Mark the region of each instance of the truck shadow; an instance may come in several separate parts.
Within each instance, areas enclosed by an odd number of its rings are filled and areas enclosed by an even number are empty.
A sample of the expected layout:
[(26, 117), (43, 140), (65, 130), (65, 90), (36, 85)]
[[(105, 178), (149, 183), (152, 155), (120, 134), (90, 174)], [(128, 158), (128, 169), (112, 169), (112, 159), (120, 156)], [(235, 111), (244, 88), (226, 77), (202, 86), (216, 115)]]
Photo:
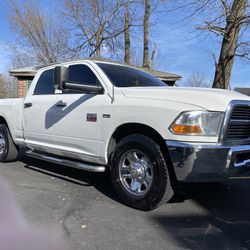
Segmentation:
[(61, 120), (71, 112), (75, 109), (95, 96), (96, 95), (90, 94), (85, 94), (78, 99), (68, 106), (64, 107), (58, 107), (58, 105), (63, 104), (63, 101), (59, 101), (47, 110), (45, 118), (45, 128), (48, 129), (50, 128)]
[[(183, 202), (178, 208), (176, 212), (169, 214), (153, 214), (149, 217), (154, 223), (157, 223), (166, 234), (171, 236), (182, 247), (186, 249), (250, 249), (250, 207), (249, 188), (250, 180), (245, 179), (231, 180), (224, 184), (217, 183), (203, 184), (183, 185), (172, 203)], [(187, 210), (188, 205), (189, 209)]]
[(100, 192), (112, 199), (116, 201), (120, 201), (119, 200), (115, 193), (108, 173), (93, 173), (77, 169), (59, 165), (40, 160), (35, 159), (31, 158), (25, 156), (23, 152), (19, 156), (19, 160), (23, 163), (25, 168), (51, 176), (77, 185), (86, 186), (92, 186)]
[[(176, 243), (176, 248), (189, 249), (250, 249), (250, 199), (249, 193), (250, 179), (229, 180), (226, 184), (217, 183), (203, 184), (181, 184), (178, 189), (177, 193), (170, 203), (158, 209), (144, 214), (153, 225), (157, 225), (163, 233), (165, 232), (167, 238), (171, 237)], [(21, 155), (20, 160), (26, 165), (23, 167), (36, 171), (79, 185), (86, 186), (92, 186), (101, 193), (114, 200), (120, 202), (113, 189), (108, 173), (91, 173), (42, 161), (29, 158)]]

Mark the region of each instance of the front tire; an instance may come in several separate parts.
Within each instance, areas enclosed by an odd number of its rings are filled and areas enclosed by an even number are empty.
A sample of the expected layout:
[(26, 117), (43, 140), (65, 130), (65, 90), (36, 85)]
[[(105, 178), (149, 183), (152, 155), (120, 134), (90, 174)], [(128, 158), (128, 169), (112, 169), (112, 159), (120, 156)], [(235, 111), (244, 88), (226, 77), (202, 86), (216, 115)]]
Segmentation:
[(136, 135), (130, 135), (122, 139), (118, 144), (113, 154), (111, 165), (111, 179), (116, 192), (122, 202), (129, 206), (145, 211), (154, 209), (167, 202), (173, 197), (174, 193), (172, 188), (167, 164), (165, 159), (163, 156), (159, 145), (150, 138), (144, 135), (134, 134)]
[(5, 124), (0, 124), (0, 162), (8, 162), (15, 161), (17, 158), (18, 154), (18, 150), (16, 146), (13, 141), (8, 128)]

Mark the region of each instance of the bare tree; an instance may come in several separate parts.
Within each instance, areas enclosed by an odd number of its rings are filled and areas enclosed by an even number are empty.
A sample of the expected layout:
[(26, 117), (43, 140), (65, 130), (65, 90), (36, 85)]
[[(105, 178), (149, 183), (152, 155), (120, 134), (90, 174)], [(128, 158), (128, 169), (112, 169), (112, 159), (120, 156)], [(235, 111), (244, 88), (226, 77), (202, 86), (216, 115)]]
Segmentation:
[(131, 56), (131, 50), (130, 33), (130, 28), (131, 24), (130, 22), (129, 5), (129, 1), (126, 5), (124, 15), (124, 36), (125, 42), (124, 40), (125, 46), (125, 51), (124, 58), (124, 62), (130, 64)]
[(151, 55), (150, 60), (149, 68), (152, 68), (152, 65), (155, 59), (156, 53), (156, 43), (154, 43)]
[(66, 59), (73, 58), (74, 56), (69, 46), (69, 39), (67, 30), (55, 21), (55, 17), (41, 10), (39, 3), (39, 1), (26, 0), (26, 1), (9, 0), (10, 12), (9, 19), (13, 32), (16, 36), (16, 42), (10, 41), (9, 44), (9, 48), (13, 55), (16, 55), (17, 59), (20, 59), (20, 56), (24, 54), (27, 58), (31, 60), (31, 63), (25, 63), (30, 65), (34, 63), (34, 61), (40, 64), (47, 64)]
[(17, 96), (17, 86), (16, 82), (13, 77), (8, 76), (4, 75), (0, 75), (0, 99), (3, 98), (16, 98)]
[(157, 19), (153, 14), (153, 13), (157, 13), (157, 16), (159, 19), (159, 13), (156, 12), (159, 6), (161, 2), (161, 4), (165, 1), (163, 0), (160, 1), (156, 0), (142, 0), (142, 1), (144, 5), (145, 12), (144, 10), (143, 27), (143, 67), (147, 68), (151, 68), (155, 64), (155, 60), (159, 53), (156, 42), (152, 40), (152, 27), (156, 26), (160, 20), (156, 21), (156, 20), (152, 21), (152, 19)]
[(11, 68), (18, 68), (27, 67), (32, 65), (41, 64), (39, 63), (45, 64), (37, 60), (36, 56), (31, 49), (26, 46), (22, 46), (22, 44), (18, 44), (15, 42), (6, 42), (5, 46), (10, 53), (9, 54), (10, 59), (11, 63)]
[[(144, 38), (144, 35), (142, 38), (142, 35), (144, 31), (144, 19), (145, 13), (141, 13), (142, 5), (145, 9), (145, 0), (127, 0), (126, 7), (125, 5), (124, 20), (124, 61), (127, 63), (131, 63), (139, 66), (143, 65), (143, 55), (144, 54), (137, 53), (140, 49)], [(151, 24), (149, 21), (147, 24), (149, 28)], [(138, 50), (135, 54), (134, 54), (136, 50)], [(142, 57), (142, 58), (137, 58), (139, 57), (137, 56)], [(143, 49), (143, 53), (144, 53), (144, 47)], [(133, 53), (130, 52), (133, 50)], [(148, 33), (148, 37), (149, 39), (149, 35)], [(149, 44), (149, 40), (148, 38), (148, 42)]]
[(210, 87), (206, 79), (205, 80), (205, 76), (198, 70), (197, 70), (193, 72), (188, 78), (186, 82), (186, 85), (190, 87), (206, 87), (206, 88)]
[(4, 81), (4, 80), (1, 74), (0, 75), (0, 99), (4, 98), (5, 96)]
[(149, 48), (149, 28), (150, 10), (150, 0), (144, 0), (144, 8), (145, 6), (144, 19), (143, 26), (144, 30), (144, 34), (143, 51), (143, 67), (148, 68), (150, 68)]
[(234, 0), (232, 7), (228, 5), (226, 0), (221, 0), (222, 3), (225, 9), (226, 23), (226, 27), (216, 27), (212, 26), (212, 24), (208, 23), (207, 26), (211, 31), (216, 31), (216, 29), (223, 34), (223, 39), (221, 48), (220, 57), (216, 69), (213, 85), (214, 88), (219, 88), (226, 89), (229, 87), (232, 69), (233, 68), (234, 58), (236, 54), (237, 47), (239, 46), (239, 37), (242, 24), (246, 21), (245, 16), (247, 5), (247, 0)]
[(124, 15), (124, 6), (126, 6), (128, 0), (105, 0), (107, 1), (99, 0), (65, 0), (66, 9), (63, 13), (67, 21), (71, 23), (72, 28), (75, 32), (74, 31), (74, 36), (76, 45), (75, 49), (91, 57), (92, 56), (101, 57), (101, 50), (103, 45), (111, 51), (111, 53), (116, 53), (119, 46), (119, 42), (118, 37), (123, 34), (125, 29), (123, 19), (119, 18)]
[[(197, 25), (196, 28), (201, 31), (206, 31), (222, 38), (219, 60), (217, 60), (214, 55), (215, 63), (215, 75), (213, 83), (213, 87), (226, 89), (229, 87), (231, 75), (235, 57), (238, 56), (242, 58), (249, 59), (249, 51), (250, 41), (246, 40), (246, 33), (249, 32), (250, 16), (248, 2), (248, 0), (188, 0), (184, 2), (176, 0), (175, 1), (175, 10), (182, 10), (184, 8), (188, 8), (190, 14), (183, 19), (198, 16), (199, 21), (204, 20), (202, 25)], [(176, 1), (180, 3), (176, 5)]]

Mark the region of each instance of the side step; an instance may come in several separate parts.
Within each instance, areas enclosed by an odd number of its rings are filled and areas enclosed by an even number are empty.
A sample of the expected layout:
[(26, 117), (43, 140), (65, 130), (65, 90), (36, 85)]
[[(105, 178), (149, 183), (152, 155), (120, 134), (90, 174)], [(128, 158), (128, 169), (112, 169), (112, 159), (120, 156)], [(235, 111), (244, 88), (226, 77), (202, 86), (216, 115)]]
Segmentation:
[(53, 163), (60, 164), (66, 166), (75, 168), (91, 172), (105, 172), (106, 168), (105, 166), (95, 165), (88, 165), (87, 163), (75, 162), (75, 161), (58, 158), (55, 156), (50, 156), (43, 154), (34, 152), (31, 150), (29, 150), (25, 152), (26, 155), (30, 157), (42, 160)]

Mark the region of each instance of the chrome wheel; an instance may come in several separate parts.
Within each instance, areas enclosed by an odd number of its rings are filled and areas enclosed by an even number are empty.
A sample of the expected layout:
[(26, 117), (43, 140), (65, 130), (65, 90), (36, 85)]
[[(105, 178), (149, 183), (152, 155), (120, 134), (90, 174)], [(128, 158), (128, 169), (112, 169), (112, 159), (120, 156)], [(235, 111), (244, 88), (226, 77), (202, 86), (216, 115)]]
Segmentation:
[(148, 156), (142, 152), (138, 150), (133, 149), (126, 152), (123, 156), (121, 162), (119, 166), (119, 174), (120, 180), (124, 188), (131, 194), (138, 196), (143, 195), (148, 192), (152, 184), (153, 176), (153, 166)]
[(4, 137), (1, 133), (0, 136), (0, 156), (4, 154), (6, 150), (6, 142)]

